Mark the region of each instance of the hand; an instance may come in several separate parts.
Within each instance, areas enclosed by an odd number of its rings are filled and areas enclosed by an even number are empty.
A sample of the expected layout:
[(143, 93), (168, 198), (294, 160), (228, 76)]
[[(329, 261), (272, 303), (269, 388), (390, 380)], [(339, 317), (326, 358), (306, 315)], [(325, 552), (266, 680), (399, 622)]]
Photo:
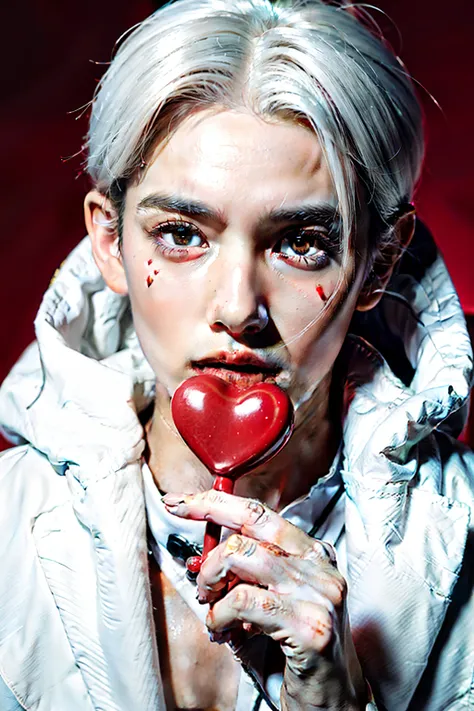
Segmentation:
[(331, 545), (313, 538), (259, 502), (211, 490), (200, 495), (166, 495), (163, 500), (168, 510), (175, 515), (190, 519), (212, 521), (236, 532), (211, 552), (203, 563), (197, 581), (199, 601), (211, 604), (206, 623), (211, 632), (221, 633), (240, 625), (256, 627), (279, 643), (286, 659), (281, 696), (282, 710), (310, 709), (346, 711), (365, 708), (365, 685), (351, 637), (346, 606), (346, 582), (337, 569), (335, 553)]

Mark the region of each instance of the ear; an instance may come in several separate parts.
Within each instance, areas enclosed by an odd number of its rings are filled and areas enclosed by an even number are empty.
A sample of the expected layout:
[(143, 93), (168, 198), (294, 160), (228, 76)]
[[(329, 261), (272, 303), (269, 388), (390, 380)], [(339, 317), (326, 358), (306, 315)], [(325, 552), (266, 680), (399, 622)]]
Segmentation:
[(118, 294), (127, 295), (128, 289), (119, 243), (119, 236), (117, 232), (117, 215), (109, 199), (96, 190), (92, 190), (86, 196), (84, 203), (85, 222), (92, 245), (92, 250), (95, 261), (108, 287)]
[(367, 311), (375, 307), (380, 300), (397, 263), (410, 243), (414, 233), (416, 222), (416, 214), (414, 208), (400, 216), (392, 229), (392, 240), (383, 250), (378, 252), (366, 281), (360, 292), (356, 308), (360, 311)]

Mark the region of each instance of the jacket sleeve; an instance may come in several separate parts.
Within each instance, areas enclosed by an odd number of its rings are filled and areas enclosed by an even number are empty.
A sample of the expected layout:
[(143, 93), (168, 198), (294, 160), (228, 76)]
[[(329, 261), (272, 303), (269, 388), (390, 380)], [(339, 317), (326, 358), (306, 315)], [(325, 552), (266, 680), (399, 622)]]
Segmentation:
[(470, 510), (470, 522), (461, 566), (457, 574), (457, 579), (451, 594), (445, 617), (434, 644), (424, 674), (409, 706), (410, 711), (417, 711), (421, 708), (436, 711), (455, 711), (462, 708), (474, 708), (474, 627), (472, 623), (474, 615), (474, 454), (467, 446), (438, 431), (435, 436), (437, 448), (433, 450), (442, 470), (442, 476), (439, 482), (440, 490), (449, 506), (453, 502), (460, 502)]

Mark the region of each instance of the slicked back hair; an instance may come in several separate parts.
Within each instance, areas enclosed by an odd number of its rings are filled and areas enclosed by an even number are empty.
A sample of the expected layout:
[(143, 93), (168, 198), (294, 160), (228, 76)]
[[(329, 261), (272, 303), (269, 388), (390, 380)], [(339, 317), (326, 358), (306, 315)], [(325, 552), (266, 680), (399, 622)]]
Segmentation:
[(265, 119), (299, 121), (312, 127), (319, 140), (333, 180), (347, 244), (357, 221), (357, 201), (362, 191), (377, 229), (373, 240), (380, 247), (391, 240), (391, 227), (402, 206), (411, 200), (421, 168), (424, 147), (421, 110), (410, 79), (400, 61), (358, 16), (354, 6), (328, 4), (319, 0), (304, 2), (257, 0), (177, 0), (160, 9), (136, 27), (123, 39), (111, 64), (100, 83), (94, 97), (87, 143), (87, 168), (95, 186), (118, 206), (119, 214), (128, 181), (136, 179), (156, 142), (168, 140), (184, 118), (199, 110), (212, 107), (253, 112)]

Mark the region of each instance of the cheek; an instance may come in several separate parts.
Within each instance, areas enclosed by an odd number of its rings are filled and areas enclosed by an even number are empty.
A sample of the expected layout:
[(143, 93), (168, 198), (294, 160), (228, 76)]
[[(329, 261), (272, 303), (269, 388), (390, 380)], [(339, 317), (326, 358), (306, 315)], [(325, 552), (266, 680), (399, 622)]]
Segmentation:
[[(353, 280), (337, 268), (322, 275), (315, 273), (302, 285), (290, 284), (287, 279), (283, 280), (279, 288), (274, 290), (272, 315), (282, 338), (282, 345), (273, 349), (285, 348), (290, 357), (296, 378), (301, 384), (309, 388), (318, 383), (331, 369), (343, 343), (355, 308), (360, 279)], [(346, 273), (350, 275), (355, 266), (351, 263)]]
[(283, 346), (296, 356), (300, 350), (304, 350), (306, 344), (313, 341), (321, 330), (324, 329), (335, 307), (333, 294), (338, 302), (337, 294), (340, 289), (340, 271), (337, 267), (321, 273), (315, 272), (307, 273), (303, 276), (297, 272), (294, 279), (277, 271), (274, 275), (269, 295), (273, 319), (282, 339)]
[(202, 294), (199, 293), (198, 285), (192, 280), (184, 282), (169, 272), (155, 259), (137, 254), (126, 261), (127, 281), (135, 329), (143, 351), (158, 378), (172, 391), (181, 380), (183, 363), (190, 357), (190, 347), (200, 316)]

